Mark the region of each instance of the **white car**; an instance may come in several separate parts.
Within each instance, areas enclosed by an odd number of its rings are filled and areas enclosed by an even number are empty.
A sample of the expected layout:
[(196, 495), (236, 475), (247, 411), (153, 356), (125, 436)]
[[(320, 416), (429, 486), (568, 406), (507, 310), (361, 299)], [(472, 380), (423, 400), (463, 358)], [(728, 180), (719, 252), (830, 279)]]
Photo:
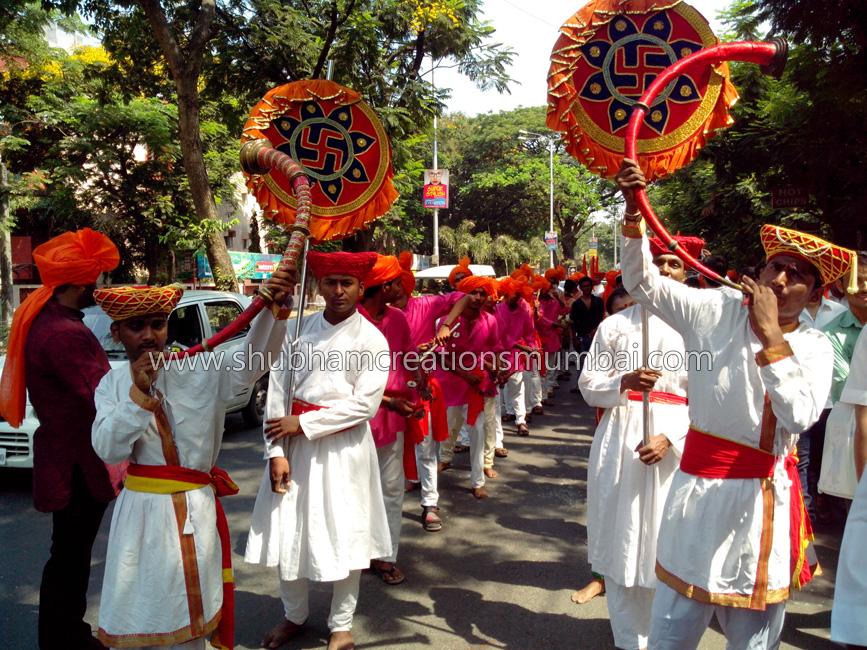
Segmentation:
[[(188, 348), (217, 333), (234, 320), (252, 302), (249, 297), (237, 293), (203, 290), (191, 290), (184, 293), (168, 322), (168, 346), (182, 349)], [(28, 400), (25, 411), (25, 418), (17, 430), (0, 417), (0, 467), (21, 468), (33, 468), (33, 436), (39, 424), (32, 406)], [(227, 405), (227, 413), (241, 412), (246, 424), (252, 427), (260, 425), (264, 412), (268, 381), (267, 371), (254, 384), (235, 396)], [(105, 350), (112, 368), (128, 363), (122, 344), (113, 341), (110, 332), (111, 320), (98, 306), (84, 309), (84, 323), (95, 335)], [(217, 349), (231, 350), (240, 346), (246, 330), (225, 343)], [(6, 359), (0, 356), (0, 367)]]

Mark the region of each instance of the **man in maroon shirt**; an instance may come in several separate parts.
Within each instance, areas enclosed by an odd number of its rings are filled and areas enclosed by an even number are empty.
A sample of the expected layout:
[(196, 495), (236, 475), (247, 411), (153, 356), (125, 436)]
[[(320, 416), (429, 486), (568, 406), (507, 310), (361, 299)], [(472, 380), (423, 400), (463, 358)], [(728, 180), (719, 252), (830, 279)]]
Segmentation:
[[(38, 511), (52, 513), (52, 541), (49, 559), (44, 568), (40, 590), (39, 645), (42, 650), (103, 648), (83, 619), (86, 610), (92, 546), (108, 503), (117, 495), (123, 467), (108, 468), (97, 456), (91, 445), (91, 428), (95, 416), (94, 393), (101, 378), (110, 368), (105, 352), (91, 331), (83, 324), (81, 308), (94, 304), (93, 292), (99, 273), (116, 268), (119, 258), (116, 247), (103, 235), (87, 229), (65, 234), (35, 249), (34, 257), (44, 283), (16, 312), (10, 339), (11, 366), (4, 368), (3, 389), (20, 380), (22, 370), (28, 394), (40, 424), (34, 435), (33, 504)], [(21, 393), (7, 399), (9, 392), (4, 391), (0, 411), (15, 424), (12, 414), (20, 410)]]

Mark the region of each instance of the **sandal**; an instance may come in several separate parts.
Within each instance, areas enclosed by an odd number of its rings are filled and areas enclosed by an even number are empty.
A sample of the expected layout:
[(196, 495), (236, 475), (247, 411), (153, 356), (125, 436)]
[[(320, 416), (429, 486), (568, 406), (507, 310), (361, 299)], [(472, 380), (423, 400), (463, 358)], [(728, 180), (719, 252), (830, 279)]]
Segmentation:
[(529, 427), (525, 424), (521, 424), (517, 426), (517, 435), (521, 437), (525, 437), (529, 436)]
[(422, 511), (422, 521), (424, 530), (428, 532), (436, 532), (442, 530), (442, 521), (438, 514), (439, 508), (435, 506), (423, 506)]
[(398, 569), (394, 563), (375, 560), (371, 560), (370, 571), (378, 575), (386, 585), (394, 586), (403, 583), (406, 579), (403, 573)]
[(495, 456), (499, 458), (504, 458), (508, 457), (509, 453), (508, 449), (502, 448), (496, 448), (495, 451)]

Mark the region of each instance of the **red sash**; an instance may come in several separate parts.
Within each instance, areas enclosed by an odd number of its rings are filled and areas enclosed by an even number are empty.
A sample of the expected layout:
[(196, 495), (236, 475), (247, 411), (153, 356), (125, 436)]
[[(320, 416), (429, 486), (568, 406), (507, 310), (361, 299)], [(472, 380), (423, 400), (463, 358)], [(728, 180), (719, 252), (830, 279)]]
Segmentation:
[(776, 457), (765, 451), (702, 432), (691, 427), (687, 434), (680, 465), (680, 469), (686, 473), (705, 478), (733, 479), (770, 478), (773, 474)]
[[(688, 399), (682, 396), (670, 393), (658, 391), (649, 391), (649, 402), (654, 403), (681, 405), (688, 405)], [(629, 390), (627, 396), (629, 401), (643, 401), (644, 392)]]
[(210, 474), (180, 466), (158, 466), (130, 464), (128, 470), (128, 476), (183, 482), (202, 486), (211, 485), (215, 491), (216, 521), (218, 535), (221, 543), (223, 586), (223, 598), (220, 621), (211, 638), (211, 644), (215, 647), (230, 650), (234, 647), (234, 582), (232, 570), (231, 543), (227, 519), (219, 497), (238, 494), (239, 489), (224, 469), (212, 467)]
[(431, 394), (431, 399), (419, 402), (423, 412), (422, 418), (407, 418), (407, 428), (405, 436), (404, 453), (403, 461), (406, 478), (412, 481), (418, 480), (418, 472), (415, 454), (415, 445), (420, 444), (426, 436), (433, 435), (434, 441), (441, 442), (448, 438), (448, 425), (445, 404), (440, 383), (432, 377), (428, 377), (428, 384)]
[(302, 400), (295, 399), (292, 404), (291, 415), (299, 416), (305, 413), (324, 409), (324, 407), (306, 402)]
[[(679, 405), (687, 405), (689, 400), (685, 397), (670, 393), (658, 391), (649, 391), (649, 401), (652, 403), (657, 403)], [(643, 392), (630, 390), (626, 392), (629, 401), (643, 401)], [(597, 407), (595, 414), (596, 425), (598, 425), (605, 413), (606, 408)]]
[[(680, 469), (689, 474), (705, 478), (733, 479), (772, 478), (777, 457), (763, 450), (751, 447), (690, 428), (686, 438)], [(797, 457), (794, 452), (785, 458), (785, 469), (790, 480), (790, 538), (791, 560), (790, 565), (793, 587), (801, 588), (813, 578), (814, 572), (806, 558), (806, 552), (813, 535), (810, 520), (805, 508), (800, 480), (797, 470)]]

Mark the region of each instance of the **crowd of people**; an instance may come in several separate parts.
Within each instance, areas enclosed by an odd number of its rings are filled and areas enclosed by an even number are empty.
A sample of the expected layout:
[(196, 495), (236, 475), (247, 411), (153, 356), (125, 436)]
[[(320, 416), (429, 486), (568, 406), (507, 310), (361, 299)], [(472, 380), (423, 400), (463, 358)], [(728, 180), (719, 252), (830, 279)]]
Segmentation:
[[(593, 580), (571, 596), (579, 605), (604, 592), (617, 648), (695, 649), (714, 615), (732, 648), (777, 648), (783, 631), (786, 599), (820, 572), (811, 545), (813, 526), (848, 517), (837, 569), (831, 637), (852, 647), (867, 646), (867, 571), (858, 554), (867, 542), (867, 337), (860, 335), (867, 318), (867, 256), (787, 228), (766, 225), (759, 234), (766, 257), (741, 283), (741, 290), (692, 278), (674, 248), (647, 236), (633, 193), (645, 183), (639, 167), (627, 160), (617, 179), (625, 199), (621, 270), (597, 276), (523, 266), (499, 280), (472, 275), (467, 258), (453, 268), (447, 292), (416, 294), (410, 254), (310, 252), (306, 260), (326, 308), (306, 318), (298, 341), (287, 332), (285, 307), (297, 281), (295, 270), (280, 268), (265, 284), (272, 305), (253, 320), (231, 367), (176, 363), (165, 354), (170, 314), (183, 293), (178, 287), (94, 287), (98, 277), (118, 265), (118, 251), (105, 236), (87, 229), (55, 238), (33, 251), (44, 284), (16, 312), (0, 393), (0, 411), (14, 424), (22, 418), (25, 386), (40, 421), (35, 450), (34, 503), (53, 516), (52, 546), (40, 589), (39, 638), (40, 648), (232, 648), (234, 629), (232, 546), (220, 498), (238, 492), (230, 477), (217, 467), (227, 400), (259, 377), (255, 355), (265, 355), (271, 368), (263, 432), (264, 468), (247, 537), (244, 561), (273, 568), (285, 616), (264, 634), (263, 648), (279, 648), (300, 633), (308, 618), (309, 581), (332, 583), (329, 650), (355, 648), (351, 631), (362, 571), (371, 571), (390, 586), (407, 581), (398, 564), (404, 501), (418, 493), (419, 523), (427, 533), (443, 530), (437, 477), (452, 468), (455, 453), (469, 453), (468, 499), (495, 497), (496, 460), (508, 457), (502, 424), (513, 423), (517, 436), (529, 436), (559, 384), (578, 376), (572, 399), (595, 408), (597, 423), (588, 463), (587, 550)], [(101, 594), (97, 637), (84, 621), (91, 549), (107, 505), (115, 497)], [(112, 320), (111, 335), (125, 347), (130, 365), (110, 370), (103, 350), (82, 321), (81, 309), (95, 301)], [(676, 244), (726, 275), (728, 264), (696, 237), (677, 237)]]

